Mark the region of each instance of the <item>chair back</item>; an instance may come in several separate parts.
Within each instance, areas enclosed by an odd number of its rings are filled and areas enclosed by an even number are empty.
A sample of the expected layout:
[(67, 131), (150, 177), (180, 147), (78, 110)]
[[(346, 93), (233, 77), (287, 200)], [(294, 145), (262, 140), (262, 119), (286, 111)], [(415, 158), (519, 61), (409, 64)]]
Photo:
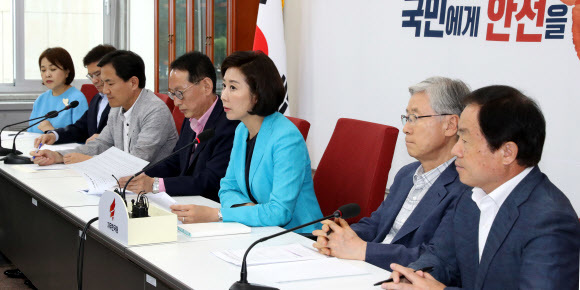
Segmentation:
[(174, 108), (174, 104), (173, 100), (168, 97), (168, 95), (159, 93), (155, 93), (155, 95), (159, 97), (167, 106), (168, 107), (170, 112), (173, 112)]
[(185, 116), (184, 115), (179, 109), (179, 107), (175, 106), (173, 109), (172, 113), (173, 117), (176, 127), (178, 134), (180, 134), (181, 128), (183, 124)]
[(98, 92), (97, 88), (92, 84), (83, 84), (81, 87), (81, 91), (85, 96), (88, 104), (90, 104), (90, 103), (92, 99)]
[(303, 136), (304, 140), (306, 140), (309, 132), (310, 127), (310, 123), (307, 121), (303, 119), (292, 117), (287, 116), (287, 117), (299, 130)]
[(394, 152), (399, 130), (390, 126), (352, 119), (340, 118), (337, 123), (328, 145), (321, 159), (314, 176), (314, 189), (323, 214), (329, 215), (342, 205), (350, 203), (357, 203), (361, 208), (361, 214), (357, 217), (347, 220), (350, 223), (358, 222), (362, 217), (368, 216), (379, 207), (384, 198), (388, 176)]

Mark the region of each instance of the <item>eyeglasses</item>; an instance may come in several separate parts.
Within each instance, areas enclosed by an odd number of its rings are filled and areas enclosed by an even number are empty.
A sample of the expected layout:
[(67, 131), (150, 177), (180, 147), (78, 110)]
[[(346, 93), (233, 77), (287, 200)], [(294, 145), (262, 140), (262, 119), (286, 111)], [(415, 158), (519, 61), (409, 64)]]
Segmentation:
[(175, 90), (175, 92), (168, 91), (168, 96), (173, 100), (176, 98), (180, 100), (183, 100), (183, 93), (188, 90), (188, 89), (194, 85), (199, 83), (199, 81), (196, 82), (190, 85), (184, 89), (180, 91), (179, 90)]
[(94, 77), (95, 78), (100, 78), (101, 73), (102, 72), (98, 71), (92, 74), (89, 73), (85, 76), (91, 81), (92, 81)]
[(440, 116), (452, 115), (453, 114), (444, 113), (446, 114), (428, 115), (418, 116), (414, 114), (405, 115), (401, 115), (401, 121), (404, 126), (407, 122), (414, 124), (418, 119), (423, 118), (429, 117)]

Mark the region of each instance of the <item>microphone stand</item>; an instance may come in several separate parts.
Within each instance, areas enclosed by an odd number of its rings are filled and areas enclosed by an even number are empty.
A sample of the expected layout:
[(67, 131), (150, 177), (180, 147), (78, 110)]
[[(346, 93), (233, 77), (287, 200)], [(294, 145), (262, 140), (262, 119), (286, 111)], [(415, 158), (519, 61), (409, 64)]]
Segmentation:
[[(1, 143), (1, 139), (0, 142), (0, 156), (5, 156), (9, 154), (9, 153), (13, 153), (17, 155), (21, 155), (23, 153), (17, 150), (13, 150), (6, 148), (2, 147)], [(47, 115), (39, 117), (32, 119), (19, 122), (5, 126), (0, 130), (0, 136), (4, 129), (5, 129), (8, 127), (31, 121), (32, 121), (47, 117), (48, 115), (47, 113)]]
[(6, 155), (6, 156), (4, 160), (4, 164), (33, 164), (33, 163), (30, 158), (31, 157), (18, 156), (18, 154), (16, 148), (16, 140), (18, 135), (29, 128), (36, 125), (45, 120), (51, 118), (58, 116), (58, 113), (57, 113), (50, 116), (46, 116), (41, 120), (28, 127), (21, 130), (14, 136), (12, 152)]
[(334, 218), (338, 218), (342, 216), (341, 210), (336, 210), (333, 214), (316, 220), (281, 232), (259, 239), (249, 246), (244, 255), (242, 263), (240, 276), (240, 281), (235, 282), (229, 289), (232, 290), (243, 290), (247, 289), (262, 290), (278, 290), (278, 288), (255, 284), (248, 283), (247, 278), (247, 266), (246, 259), (249, 252), (255, 245), (259, 243), (299, 229), (322, 221), (327, 219)]
[(200, 135), (192, 142), (173, 152), (164, 158), (153, 164), (149, 164), (143, 168), (143, 169), (136, 173), (132, 176), (130, 178), (126, 183), (120, 194), (124, 201), (127, 206), (126, 197), (126, 189), (128, 185), (135, 177), (149, 169), (154, 167), (171, 157), (185, 149), (190, 147), (193, 145), (201, 143), (206, 141), (213, 137), (215, 133), (213, 129), (207, 129), (200, 133)]

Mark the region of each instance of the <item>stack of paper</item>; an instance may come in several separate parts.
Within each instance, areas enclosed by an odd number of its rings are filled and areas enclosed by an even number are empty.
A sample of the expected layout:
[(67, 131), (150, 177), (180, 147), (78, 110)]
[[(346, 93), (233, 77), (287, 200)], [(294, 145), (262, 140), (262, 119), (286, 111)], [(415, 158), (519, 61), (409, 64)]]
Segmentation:
[[(365, 269), (336, 258), (330, 258), (300, 244), (289, 244), (289, 245), (253, 248), (249, 253), (247, 259), (248, 270), (254, 277), (259, 276), (258, 280), (268, 281), (272, 283), (279, 283), (295, 281), (348, 276), (368, 274), (369, 272)], [(236, 265), (241, 266), (244, 253), (248, 249), (240, 249), (236, 250), (216, 251), (212, 253), (223, 260)]]
[(86, 161), (67, 165), (70, 168), (78, 172), (87, 180), (88, 184), (89, 193), (101, 193), (118, 184), (114, 177), (119, 178), (132, 175), (136, 173), (146, 166), (148, 162), (123, 151), (115, 147), (112, 147), (104, 152)]
[(286, 282), (317, 279), (361, 275), (368, 274), (369, 272), (362, 268), (358, 267), (338, 258), (329, 258), (325, 259), (320, 259), (288, 263), (284, 263), (256, 266), (249, 268), (253, 276), (259, 276), (265, 280), (281, 283)]

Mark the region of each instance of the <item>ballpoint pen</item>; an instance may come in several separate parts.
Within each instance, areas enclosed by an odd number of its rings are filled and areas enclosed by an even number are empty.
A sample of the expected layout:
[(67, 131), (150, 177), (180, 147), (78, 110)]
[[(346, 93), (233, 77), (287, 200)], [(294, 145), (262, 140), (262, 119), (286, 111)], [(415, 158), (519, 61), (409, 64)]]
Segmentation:
[[(35, 152), (36, 153), (38, 153), (43, 144), (41, 142)], [(36, 156), (33, 156), (32, 160), (33, 159), (34, 160)]]
[[(430, 273), (433, 269), (433, 267), (432, 266), (428, 266), (417, 270), (414, 272), (421, 271), (426, 273)], [(394, 279), (390, 278), (382, 281), (380, 281), (374, 284), (374, 286), (378, 286), (384, 283), (392, 282), (393, 280)], [(402, 276), (401, 274), (400, 279), (404, 278), (403, 274)]]

